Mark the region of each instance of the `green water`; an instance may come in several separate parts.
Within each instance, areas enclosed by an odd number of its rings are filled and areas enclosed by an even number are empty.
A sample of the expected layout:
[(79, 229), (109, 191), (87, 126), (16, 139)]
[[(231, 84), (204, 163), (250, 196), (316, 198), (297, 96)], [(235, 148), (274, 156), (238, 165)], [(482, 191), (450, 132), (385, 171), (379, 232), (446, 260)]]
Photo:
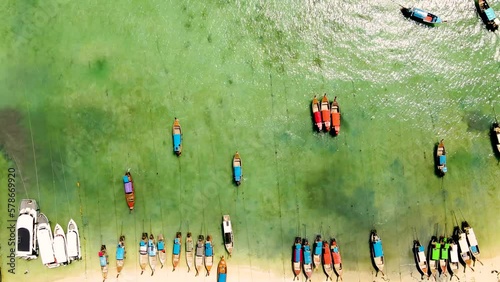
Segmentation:
[[(415, 234), (426, 243), (435, 232), (451, 234), (454, 210), (459, 220), (465, 218), (474, 226), (484, 257), (495, 257), (500, 247), (495, 241), (500, 224), (499, 159), (494, 155), (488, 131), (500, 108), (500, 47), (498, 34), (487, 32), (474, 11), (474, 1), (433, 1), (419, 5), (449, 21), (436, 29), (425, 28), (403, 19), (396, 3), (386, 0), (370, 1), (160, 1), (125, 1), (115, 4), (99, 1), (73, 2), (61, 0), (51, 2), (31, 1), (5, 1), (1, 3), (0, 82), (0, 115), (2, 148), (0, 183), (6, 183), (7, 167), (17, 167), (17, 199), (34, 198), (51, 221), (66, 227), (68, 220), (74, 217), (82, 233), (84, 261), (49, 271), (39, 261), (17, 261), (17, 275), (8, 274), (5, 260), (8, 231), (1, 225), (2, 277), (7, 281), (30, 281), (38, 275), (50, 273), (50, 280), (99, 270), (97, 254), (100, 245), (105, 243), (112, 254), (121, 229), (128, 239), (127, 268), (137, 267), (137, 244), (142, 231), (165, 234), (170, 250), (175, 231), (214, 234), (216, 256), (224, 252), (220, 227), (222, 214), (231, 214), (235, 236), (235, 251), (229, 262), (233, 267), (248, 264), (291, 280), (290, 249), (295, 236), (308, 237), (311, 242), (317, 233), (338, 238), (345, 272), (372, 271), (367, 241), (370, 229), (376, 228), (384, 241), (387, 275), (392, 279), (415, 270), (410, 248)], [(337, 138), (313, 132), (310, 110), (311, 97), (325, 93), (338, 99), (342, 112), (342, 131)], [(443, 179), (435, 176), (432, 156), (435, 143), (445, 138), (449, 172)], [(121, 176), (129, 167), (135, 179), (136, 210), (129, 215), (124, 199)], [(172, 152), (171, 127), (174, 117), (179, 118), (183, 129), (183, 155), (178, 159)], [(231, 158), (237, 149), (243, 160), (244, 181), (240, 188), (232, 185)], [(490, 5), (500, 12), (500, 2), (490, 1)], [(0, 201), (3, 219), (7, 200)]]

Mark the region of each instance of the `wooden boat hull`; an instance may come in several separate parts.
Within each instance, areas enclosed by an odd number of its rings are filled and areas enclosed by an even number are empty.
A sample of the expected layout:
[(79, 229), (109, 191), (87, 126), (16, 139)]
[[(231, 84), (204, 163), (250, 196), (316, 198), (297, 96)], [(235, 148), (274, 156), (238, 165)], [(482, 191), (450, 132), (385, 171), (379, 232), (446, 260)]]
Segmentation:
[(342, 272), (343, 274), (342, 266), (342, 262), (340, 252), (337, 243), (335, 239), (332, 239), (332, 241), (330, 247), (331, 254), (332, 258), (333, 267), (335, 271), (335, 272), (340, 279), (342, 279)]
[(213, 265), (213, 256), (214, 256), (212, 240), (210, 235), (207, 235), (207, 239), (205, 242), (205, 258), (204, 263), (205, 261), (205, 267), (207, 271), (206, 277), (207, 276), (211, 275), (210, 274), (211, 269)]
[(156, 268), (157, 260), (157, 256), (155, 255), (153, 256), (148, 256), (148, 259), (150, 267), (153, 273), (154, 273), (154, 272)]
[(305, 276), (310, 279), (312, 277), (313, 269), (312, 263), (308, 263), (310, 264), (303, 264), (304, 272)]
[(204, 258), (199, 256), (196, 256), (195, 262), (195, 266), (197, 271), (197, 274), (195, 275), (199, 275), (199, 272), (200, 274), (202, 267), (203, 269)]
[(340, 116), (341, 116), (340, 112), (340, 108), (337, 101), (336, 100), (336, 96), (335, 99), (331, 106), (331, 112), (332, 126), (334, 130), (335, 135), (338, 135), (340, 131)]
[(198, 238), (197, 245), (196, 243), (195, 259), (195, 263), (196, 271), (197, 271), (196, 275), (197, 277), (200, 273), (204, 265), (205, 247), (204, 239), (203, 235), (200, 235)]
[(500, 25), (500, 21), (493, 10), (489, 5), (487, 1), (483, 0), (475, 0), (475, 4), (476, 10), (488, 30), (493, 31), (494, 31), (498, 30)]
[(205, 267), (207, 271), (207, 276), (209, 276), (211, 269), (213, 265), (213, 256), (207, 256), (209, 257), (205, 257)]
[(294, 244), (292, 248), (292, 267), (295, 277), (298, 277), (299, 274), (300, 276), (303, 258), (301, 238), (296, 236)]
[(328, 278), (331, 280), (333, 275), (333, 266), (332, 268), (333, 263), (330, 251), (330, 246), (328, 242), (327, 241), (323, 241), (322, 259), (323, 269)]
[(117, 260), (116, 262), (117, 274), (120, 274), (124, 266), (124, 260)]
[(318, 131), (322, 131), (323, 127), (322, 114), (321, 116), (320, 108), (320, 104), (316, 97), (316, 95), (313, 99), (312, 104), (312, 110), (314, 121), (315, 124), (318, 130)]
[(427, 261), (424, 248), (425, 247), (421, 246), (420, 242), (416, 240), (415, 242), (414, 240), (414, 245), (413, 249), (414, 257), (418, 270), (420, 271), (422, 275), (427, 276), (428, 276), (428, 272)]
[(226, 282), (227, 276), (227, 265), (225, 260), (224, 257), (221, 257), (221, 259), (219, 262), (217, 269), (217, 281), (220, 282)]
[(149, 262), (149, 257), (147, 253), (145, 254), (140, 254), (139, 259), (139, 260), (141, 271), (145, 271), (147, 266)]
[(326, 131), (330, 131), (331, 127), (331, 126), (330, 105), (328, 99), (325, 94), (323, 98), (322, 97), (321, 108), (321, 115), (324, 125)]
[(135, 193), (132, 176), (128, 171), (123, 178), (125, 196), (126, 202), (131, 212), (134, 209), (135, 203)]
[(188, 272), (189, 272), (193, 265), (194, 257), (194, 253), (193, 251), (194, 249), (192, 237), (191, 238), (189, 233), (187, 238), (186, 236), (186, 250), (185, 248), (186, 256), (186, 263), (188, 268)]
[(174, 153), (178, 156), (180, 156), (182, 153), (182, 132), (180, 124), (178, 119), (176, 117), (174, 120), (172, 131), (173, 143), (173, 147)]
[(401, 10), (402, 14), (407, 18), (409, 18), (417, 22), (431, 27), (435, 27), (440, 25), (443, 21), (437, 16), (430, 13), (417, 8), (410, 8), (402, 7)]
[(303, 250), (303, 269), (305, 276), (309, 279), (311, 278), (313, 270), (312, 260), (312, 256), (310, 246), (307, 241), (307, 239), (304, 239)]

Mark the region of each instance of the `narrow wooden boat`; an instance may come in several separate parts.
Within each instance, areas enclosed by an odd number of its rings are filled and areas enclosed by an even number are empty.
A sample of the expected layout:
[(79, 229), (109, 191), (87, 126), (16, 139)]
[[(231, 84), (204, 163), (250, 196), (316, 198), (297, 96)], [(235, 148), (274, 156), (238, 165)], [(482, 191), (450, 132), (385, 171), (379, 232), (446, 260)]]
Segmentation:
[(438, 268), (440, 256), (440, 251), (441, 245), (438, 241), (436, 236), (432, 236), (431, 238), (430, 247), (430, 251), (428, 252), (429, 256), (429, 268), (432, 276), (436, 279), (436, 276), (438, 272)]
[(449, 265), (451, 272), (454, 276), (457, 276), (459, 269), (459, 265), (458, 246), (456, 242), (453, 238), (449, 238), (448, 240), (450, 243), (450, 254)]
[(292, 268), (294, 272), (294, 280), (299, 278), (300, 272), (301, 274), (302, 254), (302, 240), (300, 237), (296, 237), (295, 240), (292, 251)]
[(322, 118), (324, 125), (326, 131), (330, 131), (331, 127), (331, 121), (330, 104), (325, 92), (323, 99), (322, 97), (321, 106), (321, 112)]
[(173, 271), (175, 271), (175, 270), (178, 265), (180, 261), (181, 253), (181, 246), (182, 236), (181, 232), (177, 232), (176, 235), (176, 237), (174, 239), (173, 246), (172, 259)]
[(213, 259), (214, 253), (213, 248), (212, 239), (211, 235), (207, 235), (205, 243), (205, 267), (207, 271), (206, 276), (209, 276), (210, 274), (211, 269), (213, 265)]
[(331, 253), (330, 246), (327, 240), (326, 240), (324, 241), (323, 242), (323, 248), (322, 255), (323, 267), (324, 271), (327, 276), (327, 281), (328, 279), (332, 280), (333, 272), (333, 266), (332, 268), (333, 263)]
[(322, 117), (320, 111), (320, 106), (319, 102), (316, 97), (316, 95), (315, 95), (312, 102), (312, 111), (314, 119), (314, 121), (318, 130), (318, 131), (322, 131), (323, 127)]
[(425, 247), (420, 244), (419, 240), (414, 240), (413, 245), (413, 250), (415, 261), (419, 271), (420, 271), (423, 276), (429, 276), (428, 273), (428, 268), (427, 261), (425, 253)]
[(493, 138), (494, 139), (498, 155), (499, 153), (500, 155), (500, 125), (498, 123), (494, 123), (492, 126), (492, 130)]
[(340, 118), (341, 116), (340, 109), (339, 105), (337, 101), (337, 97), (335, 96), (334, 100), (331, 105), (331, 112), (332, 126), (334, 130), (335, 135), (338, 135), (340, 131), (340, 125), (341, 123)]
[(469, 245), (467, 241), (466, 234), (467, 233), (464, 233), (460, 227), (456, 226), (454, 229), (454, 235), (455, 239), (458, 243), (460, 256), (461, 260), (464, 262), (466, 267), (469, 266), (473, 271), (472, 264), (472, 256), (469, 249)]
[(172, 132), (173, 136), (173, 143), (174, 153), (178, 156), (180, 156), (182, 152), (182, 132), (180, 124), (178, 119), (176, 117), (174, 120)]
[(69, 222), (68, 222), (66, 238), (67, 238), (67, 248), (69, 260), (70, 262), (74, 260), (80, 260), (81, 258), (81, 249), (79, 233), (78, 228), (76, 222), (72, 219), (71, 218)]
[(204, 237), (203, 235), (199, 235), (196, 247), (195, 256), (195, 264), (196, 270), (197, 272), (195, 276), (198, 276), (203, 266), (204, 260), (205, 249), (204, 242)]
[(421, 23), (428, 26), (434, 27), (439, 25), (443, 22), (440, 17), (437, 16), (421, 9), (415, 8), (411, 8), (401, 7), (401, 11), (404, 16), (404, 17), (409, 18), (419, 23)]
[(139, 259), (141, 271), (141, 275), (143, 274), (147, 266), (148, 262), (148, 234), (144, 232), (143, 234), (142, 232), (142, 238), (139, 244)]
[(218, 263), (217, 272), (217, 282), (226, 282), (227, 276), (227, 265), (223, 255)]
[(343, 272), (342, 267), (342, 262), (341, 258), (340, 251), (335, 238), (334, 237), (331, 241), (331, 246), (330, 244), (332, 258), (333, 260), (333, 266), (336, 273), (340, 280), (343, 280), (342, 276)]
[(371, 245), (372, 258), (377, 269), (377, 271), (380, 271), (384, 276), (383, 268), (384, 270), (384, 264), (385, 264), (383, 251), (382, 242), (379, 236), (378, 235), (376, 230), (372, 230), (371, 233), (370, 239)]
[(224, 215), (222, 224), (223, 226), (223, 233), (225, 247), (230, 257), (232, 254), (232, 252), (234, 244), (234, 236), (233, 234), (231, 220), (229, 215)]
[(321, 259), (322, 255), (323, 243), (321, 236), (322, 235), (317, 235), (313, 246), (313, 259), (314, 269), (317, 270), (321, 265)]
[(161, 266), (162, 269), (165, 264), (167, 259), (167, 257), (165, 245), (165, 240), (163, 234), (159, 234), (158, 237), (157, 247), (158, 255)]
[(303, 270), (306, 277), (306, 281), (309, 280), (310, 282), (312, 274), (313, 270), (312, 262), (311, 249), (309, 244), (308, 239), (304, 238), (303, 241)]
[(54, 268), (60, 266), (60, 264), (56, 260), (54, 253), (53, 246), (53, 236), (49, 221), (47, 217), (43, 213), (39, 213), (38, 216), (37, 232), (36, 233), (38, 244), (38, 249), (39, 247), (38, 253), (40, 257), (43, 264), (44, 265), (49, 268)]
[(448, 242), (446, 237), (441, 236), (439, 241), (441, 246), (440, 253), (439, 268), (440, 266), (440, 275), (448, 276), (447, 275), (447, 270), (449, 255), (449, 248), (450, 246)]
[(443, 138), (438, 145), (437, 150), (436, 156), (437, 160), (437, 168), (441, 175), (443, 175), (447, 172), (446, 159), (446, 152), (445, 147), (443, 142), (444, 140)]
[(491, 31), (497, 31), (500, 25), (500, 20), (496, 16), (494, 11), (489, 5), (486, 0), (475, 0), (475, 4), (477, 12), (480, 16), (487, 29)]
[(476, 236), (473, 229), (468, 223), (467, 221), (463, 221), (462, 223), (462, 227), (463, 231), (466, 235), (469, 246), (469, 248), (470, 252), (475, 260), (479, 261), (480, 253), (480, 252)]
[(187, 235), (186, 242), (185, 246), (186, 244), (185, 252), (186, 250), (186, 261), (188, 269), (188, 273), (189, 272), (193, 264), (194, 258), (194, 249), (192, 236), (191, 232), (188, 232)]
[(240, 156), (238, 152), (236, 152), (233, 158), (233, 174), (234, 180), (237, 186), (238, 186), (241, 184), (242, 178), (242, 162)]
[(119, 241), (117, 245), (116, 256), (116, 261), (117, 275), (116, 277), (118, 278), (124, 266), (125, 252), (125, 236), (123, 235), (121, 235), (119, 239)]
[(98, 254), (103, 280), (104, 282), (107, 278), (108, 272), (108, 267), (109, 261), (107, 252), (106, 247), (105, 245), (101, 245), (101, 249)]
[(150, 236), (148, 242), (148, 259), (150, 267), (152, 271), (151, 276), (153, 276), (156, 268), (157, 258), (157, 252), (155, 238), (153, 234), (150, 234)]
[(38, 257), (37, 246), (37, 242), (36, 227), (38, 218), (38, 214), (39, 208), (36, 201), (32, 199), (22, 199), (19, 210), (19, 214), (16, 223), (15, 241), (16, 243), (15, 256), (28, 260), (35, 259)]
[(130, 172), (128, 170), (123, 177), (124, 189), (126, 201), (130, 211), (134, 210), (135, 200), (135, 193), (134, 189), (133, 180)]
[(57, 223), (54, 229), (54, 235), (53, 246), (55, 258), (58, 263), (63, 265), (67, 265), (69, 262), (67, 251), (67, 247), (66, 238), (63, 228), (58, 224)]

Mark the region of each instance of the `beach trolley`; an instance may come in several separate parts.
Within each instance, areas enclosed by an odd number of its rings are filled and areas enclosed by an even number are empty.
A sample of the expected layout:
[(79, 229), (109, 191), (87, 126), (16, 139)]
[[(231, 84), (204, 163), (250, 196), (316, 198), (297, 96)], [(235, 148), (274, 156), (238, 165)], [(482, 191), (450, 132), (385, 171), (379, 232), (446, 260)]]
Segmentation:
[(182, 132), (180, 124), (178, 119), (176, 117), (174, 120), (172, 132), (173, 136), (173, 141), (174, 153), (178, 156), (180, 156), (182, 152)]
[(66, 238), (67, 240), (67, 250), (70, 264), (72, 260), (80, 260), (81, 258), (81, 248), (78, 228), (76, 222), (72, 219), (68, 222)]
[(59, 266), (60, 264), (56, 262), (54, 254), (53, 245), (53, 236), (49, 221), (47, 217), (42, 213), (38, 214), (37, 234), (37, 238), (39, 249), (39, 255), (41, 258), (43, 265), (49, 268), (54, 268)]
[(233, 174), (234, 180), (237, 186), (238, 186), (241, 184), (242, 176), (242, 162), (240, 156), (238, 152), (236, 152), (233, 158)]
[(226, 262), (224, 258), (224, 256), (222, 256), (219, 262), (217, 272), (217, 282), (226, 282), (227, 271), (227, 267)]
[(123, 177), (124, 189), (126, 201), (130, 211), (134, 210), (135, 202), (135, 193), (133, 184), (133, 180), (130, 172), (128, 170)]
[(15, 243), (16, 241), (16, 252), (14, 256), (29, 260), (32, 259), (36, 259), (38, 255), (37, 246), (37, 231), (36, 227), (38, 218), (38, 213), (39, 209), (36, 201), (32, 199), (23, 199), (20, 204), (19, 215), (16, 224)]
[(231, 220), (229, 215), (224, 215), (223, 217), (223, 221), (222, 226), (223, 224), (224, 241), (225, 247), (230, 257), (232, 254), (233, 247), (234, 241), (234, 236), (233, 234)]
[(376, 230), (372, 230), (370, 238), (371, 244), (372, 258), (377, 269), (379, 271), (384, 275), (383, 271), (384, 267), (384, 255), (382, 246), (382, 242), (379, 236), (378, 235)]

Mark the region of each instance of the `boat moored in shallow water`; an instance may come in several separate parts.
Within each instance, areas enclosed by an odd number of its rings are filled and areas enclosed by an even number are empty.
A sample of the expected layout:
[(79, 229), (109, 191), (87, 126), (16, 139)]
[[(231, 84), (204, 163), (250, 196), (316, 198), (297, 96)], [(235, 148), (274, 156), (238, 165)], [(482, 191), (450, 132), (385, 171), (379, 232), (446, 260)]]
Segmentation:
[(439, 25), (443, 22), (440, 17), (418, 8), (411, 8), (401, 7), (401, 11), (403, 15), (407, 18), (409, 18), (419, 23), (421, 23), (425, 25), (434, 27)]
[(458, 242), (460, 257), (465, 264), (466, 268), (468, 265), (473, 271), (472, 264), (472, 257), (470, 253), (469, 246), (468, 242), (467, 241), (466, 235), (461, 229), (459, 226), (455, 226), (454, 231), (454, 236), (456, 241), (458, 241)]
[(340, 118), (341, 118), (340, 108), (338, 103), (337, 101), (337, 97), (335, 96), (334, 100), (331, 105), (331, 115), (333, 132), (336, 134), (334, 135), (338, 135), (340, 131), (340, 126), (341, 122)]
[(123, 235), (121, 235), (119, 239), (119, 241), (117, 245), (116, 256), (116, 261), (117, 275), (116, 277), (118, 278), (124, 266), (125, 252), (125, 236)]
[(197, 272), (195, 276), (198, 276), (203, 266), (204, 260), (205, 251), (205, 247), (204, 243), (205, 243), (203, 235), (199, 235), (196, 247), (195, 256), (195, 267)]
[(436, 155), (437, 169), (440, 175), (443, 176), (444, 176), (447, 171), (446, 158), (446, 152), (444, 144), (444, 139), (442, 139), (439, 143), (437, 147)]
[(134, 210), (135, 202), (135, 193), (134, 189), (133, 180), (130, 171), (127, 171), (123, 177), (124, 189), (126, 201), (130, 211)]
[(342, 262), (339, 248), (335, 238), (334, 237), (331, 241), (331, 246), (330, 244), (332, 258), (333, 260), (333, 266), (336, 273), (340, 280), (343, 280), (342, 275), (343, 275)]
[(459, 268), (459, 267), (458, 246), (453, 238), (449, 238), (448, 240), (450, 243), (450, 252), (449, 267), (451, 271), (452, 275), (457, 276)]
[(158, 255), (161, 266), (162, 269), (165, 264), (167, 259), (167, 257), (165, 244), (165, 240), (163, 234), (159, 234), (158, 236), (157, 247)]
[(492, 126), (492, 136), (495, 143), (496, 148), (497, 152), (495, 153), (500, 154), (500, 126), (498, 123), (494, 123)]
[(378, 235), (376, 230), (372, 230), (370, 238), (372, 258), (375, 265), (377, 269), (377, 271), (379, 271), (384, 275), (383, 271), (385, 263), (383, 250), (382, 245), (382, 241)]
[(148, 259), (150, 267), (152, 271), (151, 276), (153, 276), (156, 269), (157, 256), (157, 252), (155, 238), (153, 234), (150, 234), (150, 236), (148, 242)]
[(314, 243), (313, 250), (313, 257), (314, 269), (317, 270), (321, 265), (321, 259), (322, 255), (323, 243), (321, 236), (322, 235), (317, 235)]
[(19, 215), (16, 224), (15, 242), (16, 242), (15, 256), (18, 257), (29, 260), (32, 259), (36, 259), (38, 255), (37, 248), (37, 228), (36, 228), (38, 217), (38, 213), (39, 209), (36, 201), (32, 199), (22, 199), (19, 210)]
[(322, 97), (321, 106), (321, 114), (324, 125), (326, 131), (330, 131), (331, 127), (331, 122), (330, 103), (325, 93), (323, 99)]
[(223, 255), (218, 263), (217, 274), (217, 282), (226, 282), (227, 276), (227, 265)]
[(79, 233), (78, 228), (76, 222), (72, 219), (69, 220), (68, 226), (66, 238), (67, 238), (67, 249), (68, 255), (70, 262), (74, 260), (80, 260), (81, 258), (81, 249)]
[(108, 272), (108, 266), (109, 262), (108, 257), (106, 246), (107, 245), (101, 245), (101, 248), (98, 254), (99, 258), (99, 261), (101, 269), (102, 276), (104, 282), (107, 278)]
[(478, 244), (476, 236), (473, 229), (468, 223), (467, 221), (463, 221), (462, 223), (462, 227), (463, 231), (466, 235), (469, 246), (469, 248), (470, 252), (475, 260), (479, 261), (480, 253)]
[(441, 245), (440, 254), (439, 266), (441, 270), (440, 276), (441, 275), (447, 276), (447, 268), (449, 256), (449, 244), (446, 237), (441, 236), (439, 241)]
[(304, 273), (306, 277), (306, 281), (309, 280), (310, 282), (311, 278), (313, 269), (312, 265), (312, 261), (311, 250), (308, 240), (309, 239), (304, 238), (303, 241), (303, 267)]
[(67, 250), (67, 246), (66, 237), (63, 228), (58, 224), (57, 223), (54, 229), (54, 238), (53, 242), (54, 254), (57, 262), (63, 265), (67, 265), (69, 262)]
[(237, 186), (238, 186), (241, 184), (242, 178), (242, 161), (240, 156), (238, 152), (237, 151), (233, 157), (233, 174), (234, 180)]
[(174, 153), (178, 156), (180, 156), (182, 153), (182, 132), (180, 124), (178, 119), (176, 118), (175, 117), (172, 130), (173, 140)]
[(294, 280), (299, 278), (300, 272), (301, 274), (302, 254), (302, 240), (300, 237), (296, 237), (295, 240), (293, 247), (292, 254), (292, 266), (294, 273)]
[(324, 241), (323, 242), (323, 250), (322, 255), (323, 255), (322, 259), (324, 272), (325, 272), (327, 276), (327, 281), (328, 279), (332, 280), (333, 272), (333, 265), (331, 253), (330, 246), (327, 240), (326, 240)]
[(320, 104), (318, 100), (315, 95), (312, 101), (312, 112), (314, 120), (314, 122), (318, 130), (318, 131), (322, 131), (323, 127), (322, 117), (321, 115), (320, 108)]
[(491, 8), (486, 0), (475, 0), (475, 4), (477, 12), (480, 16), (487, 29), (491, 31), (495, 31), (499, 29), (500, 23), (500, 21), (495, 14), (494, 10)]
[(223, 236), (225, 247), (230, 257), (232, 254), (233, 247), (234, 241), (234, 237), (232, 227), (231, 220), (229, 215), (224, 215), (222, 224), (223, 226)]
[(176, 235), (175, 239), (174, 237), (173, 248), (172, 261), (173, 267), (173, 271), (175, 271), (175, 270), (178, 265), (180, 261), (181, 253), (181, 244), (182, 236), (181, 232), (177, 232)]
[(419, 271), (420, 271), (423, 276), (429, 276), (428, 273), (428, 268), (427, 261), (425, 253), (425, 247), (420, 244), (419, 240), (414, 240), (413, 247), (413, 252), (415, 257), (415, 261)]
[(432, 236), (430, 244), (429, 257), (429, 267), (431, 274), (435, 279), (438, 271), (438, 268), (440, 256), (440, 251), (441, 245), (438, 241), (437, 237), (436, 236)]
[(210, 274), (211, 269), (213, 265), (213, 261), (214, 253), (213, 248), (212, 239), (211, 235), (207, 235), (205, 243), (205, 267), (207, 271), (206, 276), (209, 276)]
[(53, 245), (53, 236), (49, 221), (47, 217), (42, 213), (38, 214), (37, 234), (37, 238), (39, 249), (39, 255), (44, 265), (49, 268), (54, 268), (59, 266), (60, 264), (56, 262), (54, 254)]
[(140, 242), (139, 245), (139, 259), (141, 271), (141, 275), (143, 274), (145, 270), (148, 263), (148, 234), (144, 232), (143, 234), (142, 232), (142, 237)]
[(188, 269), (188, 273), (189, 272), (193, 264), (194, 256), (194, 245), (191, 232), (188, 232), (187, 234), (185, 246), (186, 256), (186, 261)]

